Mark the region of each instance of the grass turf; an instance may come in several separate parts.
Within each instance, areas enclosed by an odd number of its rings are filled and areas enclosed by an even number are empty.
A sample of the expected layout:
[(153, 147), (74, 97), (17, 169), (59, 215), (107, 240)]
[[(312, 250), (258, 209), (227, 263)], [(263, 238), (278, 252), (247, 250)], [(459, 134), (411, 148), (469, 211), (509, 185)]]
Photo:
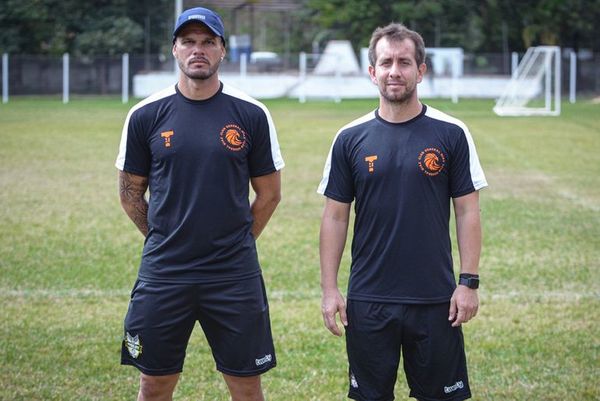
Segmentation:
[[(123, 121), (130, 105), (122, 105), (115, 99), (75, 98), (66, 106), (56, 99), (18, 98), (0, 106), (0, 319), (0, 361), (4, 362), (0, 382), (0, 400), (110, 400), (135, 399), (138, 378), (136, 369), (118, 366), (122, 321), (136, 272), (143, 240), (119, 206), (114, 164)], [(492, 101), (464, 100), (457, 104), (437, 100), (426, 102), (463, 120), (472, 131), (490, 186), (481, 193), (484, 235), (480, 316), (464, 327), (474, 400), (599, 400), (597, 378), (600, 374), (600, 147), (599, 105), (583, 101), (574, 105), (564, 104), (561, 117), (499, 118), (492, 113)], [(343, 125), (376, 107), (374, 100), (300, 103), (288, 100), (265, 101), (273, 114), (287, 166), (283, 173), (283, 201), (259, 242), (259, 252), (269, 295), (279, 366), (263, 377), (265, 392), (269, 400), (343, 400), (347, 391), (344, 341), (329, 335), (321, 323), (318, 258), (318, 227), (323, 200), (315, 191), (333, 135)], [(185, 368), (175, 394), (178, 400), (227, 400), (225, 387), (215, 367), (199, 327), (192, 337)], [(407, 398), (407, 388), (401, 372), (395, 393), (398, 400)], [(346, 252), (340, 274), (340, 285), (345, 288), (349, 258)]]

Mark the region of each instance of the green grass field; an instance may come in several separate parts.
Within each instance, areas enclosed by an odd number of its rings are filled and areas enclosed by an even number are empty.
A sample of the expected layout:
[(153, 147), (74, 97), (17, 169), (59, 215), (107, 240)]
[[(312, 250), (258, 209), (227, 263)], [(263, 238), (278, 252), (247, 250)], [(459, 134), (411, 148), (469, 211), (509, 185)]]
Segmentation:
[[(17, 99), (0, 106), (0, 258), (0, 400), (134, 400), (137, 393), (138, 371), (119, 365), (122, 322), (137, 269), (143, 239), (119, 207), (114, 164), (122, 125), (129, 106), (112, 99), (74, 99), (66, 106), (57, 99)], [(457, 104), (441, 101), (427, 102), (463, 120), (471, 128), (490, 187), (481, 192), (484, 246), (481, 265), (480, 315), (464, 327), (474, 400), (600, 400), (600, 106), (582, 100), (576, 105), (564, 104), (561, 117), (501, 118), (492, 113), (493, 102), (464, 100)], [(306, 104), (281, 100), (265, 102), (273, 113), (285, 161), (282, 203), (259, 241), (259, 252), (270, 298), (272, 323), (280, 365), (263, 377), (268, 401), (344, 400), (347, 388), (344, 341), (329, 334), (321, 323), (317, 233), (323, 201), (315, 192), (333, 135), (342, 125), (376, 107), (376, 101), (310, 102)], [(214, 365), (201, 331), (197, 328), (190, 344), (185, 368), (175, 395), (177, 400), (227, 400), (225, 387)], [(407, 399), (408, 390), (401, 373), (396, 388), (396, 399)], [(341, 271), (341, 287), (346, 286), (349, 259), (346, 253)]]

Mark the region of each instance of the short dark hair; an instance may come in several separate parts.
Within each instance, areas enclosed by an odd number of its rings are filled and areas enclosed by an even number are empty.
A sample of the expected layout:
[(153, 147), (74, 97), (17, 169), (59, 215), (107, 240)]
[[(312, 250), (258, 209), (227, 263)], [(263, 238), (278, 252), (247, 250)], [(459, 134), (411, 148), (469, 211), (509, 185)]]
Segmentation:
[(391, 23), (384, 27), (379, 27), (375, 29), (371, 37), (368, 52), (369, 61), (371, 66), (375, 66), (377, 56), (376, 53), (376, 46), (379, 40), (386, 36), (389, 40), (400, 41), (407, 39), (412, 40), (415, 46), (415, 58), (417, 65), (421, 65), (425, 60), (425, 45), (423, 39), (419, 33), (409, 29), (404, 25), (400, 23)]

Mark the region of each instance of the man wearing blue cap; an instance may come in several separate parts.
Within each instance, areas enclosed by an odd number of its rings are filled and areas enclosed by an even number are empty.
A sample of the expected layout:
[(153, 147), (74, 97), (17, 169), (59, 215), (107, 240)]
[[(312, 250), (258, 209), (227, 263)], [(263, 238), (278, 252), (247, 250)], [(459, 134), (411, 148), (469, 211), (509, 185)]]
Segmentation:
[[(272, 118), (263, 104), (219, 81), (218, 68), (225, 55), (224, 27), (220, 17), (211, 10), (199, 7), (184, 11), (178, 19), (173, 34), (173, 55), (181, 71), (177, 84), (150, 96), (131, 109), (124, 124), (116, 166), (119, 170), (120, 197), (123, 208), (145, 237), (138, 278), (133, 288), (125, 321), (121, 363), (138, 367), (141, 372), (139, 400), (170, 400), (182, 369), (188, 341), (196, 321), (200, 323), (211, 349), (217, 369), (223, 374), (233, 401), (263, 401), (260, 375), (277, 365), (271, 332), (268, 304), (255, 243), (280, 201), (280, 171), (284, 167)], [(255, 194), (254, 202), (249, 203), (249, 182)], [(148, 189), (150, 194), (148, 202), (144, 196)]]

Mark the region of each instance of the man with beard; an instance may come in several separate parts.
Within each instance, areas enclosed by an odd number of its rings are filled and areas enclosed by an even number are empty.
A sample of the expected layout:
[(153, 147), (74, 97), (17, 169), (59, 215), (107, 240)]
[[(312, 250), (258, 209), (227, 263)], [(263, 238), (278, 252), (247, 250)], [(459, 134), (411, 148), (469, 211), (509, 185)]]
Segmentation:
[[(370, 76), (381, 92), (378, 109), (348, 124), (337, 133), (325, 165), (323, 178), (317, 191), (326, 197), (320, 233), (322, 312), (325, 326), (336, 336), (343, 335), (336, 321), (337, 313), (345, 329), (349, 368), (349, 398), (363, 401), (386, 401), (394, 399), (394, 389), (401, 353), (411, 397), (421, 400), (463, 400), (470, 397), (461, 325), (474, 317), (478, 309), (478, 268), (481, 245), (481, 231), (478, 191), (487, 185), (470, 133), (462, 122), (419, 102), (416, 88), (426, 71), (424, 43), (420, 35), (398, 23), (374, 30), (369, 46)], [(338, 270), (346, 240), (351, 204), (355, 201), (355, 218), (351, 268), (346, 303), (337, 285)], [(451, 200), (454, 206), (460, 262), (459, 286), (454, 278), (449, 231), (450, 207)]]
[[(196, 321), (200, 323), (212, 352), (217, 368), (224, 376), (232, 401), (263, 401), (260, 375), (276, 365), (266, 293), (258, 260), (255, 242), (272, 215), (280, 199), (280, 171), (284, 165), (280, 152), (274, 125), (268, 110), (259, 102), (220, 82), (217, 71), (225, 55), (224, 28), (220, 17), (211, 10), (199, 7), (185, 11), (178, 19), (173, 34), (173, 55), (181, 71), (178, 83), (147, 98), (131, 109), (125, 121), (116, 165), (119, 170), (119, 186), (122, 206), (145, 238), (137, 280), (133, 288), (125, 321), (121, 363), (135, 366), (141, 373), (138, 400), (170, 400), (182, 369), (188, 342)], [(249, 204), (249, 182), (255, 194), (253, 202)], [(149, 201), (143, 196), (149, 188)]]

